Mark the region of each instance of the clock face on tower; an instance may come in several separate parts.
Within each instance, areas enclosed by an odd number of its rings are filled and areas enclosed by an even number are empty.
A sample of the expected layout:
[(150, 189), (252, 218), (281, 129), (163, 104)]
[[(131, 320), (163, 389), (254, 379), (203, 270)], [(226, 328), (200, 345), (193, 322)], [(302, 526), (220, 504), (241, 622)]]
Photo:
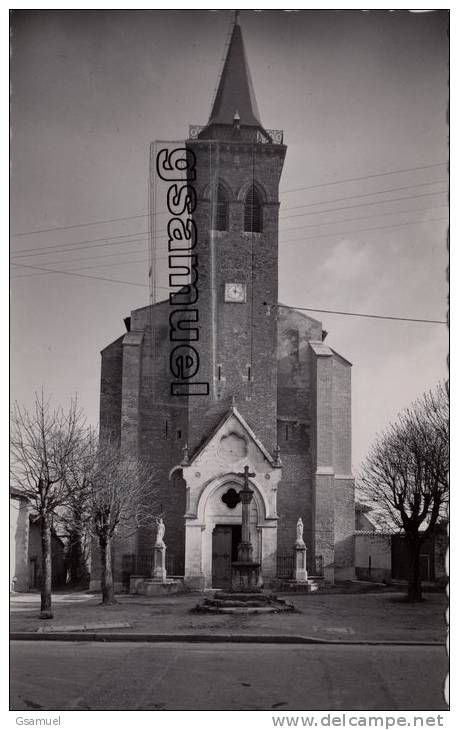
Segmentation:
[(246, 298), (246, 288), (245, 284), (239, 283), (225, 283), (225, 302), (245, 302)]

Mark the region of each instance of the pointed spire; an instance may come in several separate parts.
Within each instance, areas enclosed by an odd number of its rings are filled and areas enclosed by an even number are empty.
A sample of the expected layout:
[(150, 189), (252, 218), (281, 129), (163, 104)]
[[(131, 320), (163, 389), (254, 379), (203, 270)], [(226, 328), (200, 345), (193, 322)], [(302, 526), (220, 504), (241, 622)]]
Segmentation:
[(214, 102), (208, 124), (214, 124), (233, 125), (235, 116), (238, 115), (240, 125), (260, 127), (261, 124), (244, 46), (241, 29), (238, 20), (238, 12), (236, 10), (232, 34)]

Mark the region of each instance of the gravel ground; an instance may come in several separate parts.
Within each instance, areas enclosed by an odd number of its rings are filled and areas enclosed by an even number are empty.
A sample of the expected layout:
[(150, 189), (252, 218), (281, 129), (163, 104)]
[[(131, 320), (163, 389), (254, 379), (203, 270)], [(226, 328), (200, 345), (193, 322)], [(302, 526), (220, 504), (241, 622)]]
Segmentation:
[(423, 601), (417, 605), (404, 602), (404, 592), (382, 592), (359, 594), (322, 594), (296, 595), (278, 594), (293, 603), (297, 612), (289, 614), (214, 615), (196, 614), (189, 612), (204, 599), (200, 593), (150, 598), (133, 595), (119, 595), (117, 605), (101, 606), (99, 594), (80, 593), (53, 594), (54, 619), (39, 620), (39, 594), (12, 594), (10, 632), (32, 632), (54, 630), (74, 630), (85, 626), (89, 629), (120, 633), (185, 634), (230, 634), (298, 635), (341, 641), (411, 641), (416, 642), (445, 641), (446, 635), (445, 613), (447, 602), (442, 593), (426, 593)]

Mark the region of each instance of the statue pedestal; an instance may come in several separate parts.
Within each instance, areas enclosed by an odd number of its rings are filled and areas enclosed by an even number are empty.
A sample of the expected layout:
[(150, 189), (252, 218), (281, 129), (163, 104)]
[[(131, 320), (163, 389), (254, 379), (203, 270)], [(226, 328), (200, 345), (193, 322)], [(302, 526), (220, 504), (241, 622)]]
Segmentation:
[(155, 544), (154, 549), (153, 562), (153, 566), (151, 576), (153, 580), (162, 582), (166, 582), (166, 569), (165, 565), (166, 549), (166, 545), (160, 546), (156, 546)]
[(294, 555), (295, 559), (294, 570), (294, 581), (299, 582), (307, 582), (308, 578), (306, 566), (307, 547), (303, 541), (297, 541), (294, 546)]
[(142, 576), (131, 575), (129, 591), (130, 594), (137, 594), (147, 596), (158, 596), (174, 594), (184, 591), (183, 579), (165, 579), (164, 581), (151, 578), (149, 579)]
[(163, 544), (162, 546), (154, 545), (153, 561), (153, 565), (150, 578), (146, 578), (142, 576), (131, 576), (130, 581), (130, 592), (147, 596), (154, 596), (167, 595), (183, 591), (183, 579), (167, 579), (165, 563), (166, 551), (166, 546)]

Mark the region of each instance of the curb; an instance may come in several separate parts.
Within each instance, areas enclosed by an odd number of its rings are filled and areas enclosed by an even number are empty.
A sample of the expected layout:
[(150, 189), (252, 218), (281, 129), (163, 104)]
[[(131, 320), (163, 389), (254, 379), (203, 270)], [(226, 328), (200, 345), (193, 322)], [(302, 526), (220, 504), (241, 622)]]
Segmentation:
[(49, 633), (21, 632), (14, 632), (10, 634), (10, 641), (34, 641), (107, 642), (190, 643), (240, 643), (263, 644), (267, 643), (276, 644), (349, 645), (385, 646), (436, 646), (445, 647), (445, 643), (436, 641), (358, 640), (343, 641), (298, 635), (259, 635), (221, 634), (162, 634), (140, 633), (74, 632), (62, 632), (54, 631)]

